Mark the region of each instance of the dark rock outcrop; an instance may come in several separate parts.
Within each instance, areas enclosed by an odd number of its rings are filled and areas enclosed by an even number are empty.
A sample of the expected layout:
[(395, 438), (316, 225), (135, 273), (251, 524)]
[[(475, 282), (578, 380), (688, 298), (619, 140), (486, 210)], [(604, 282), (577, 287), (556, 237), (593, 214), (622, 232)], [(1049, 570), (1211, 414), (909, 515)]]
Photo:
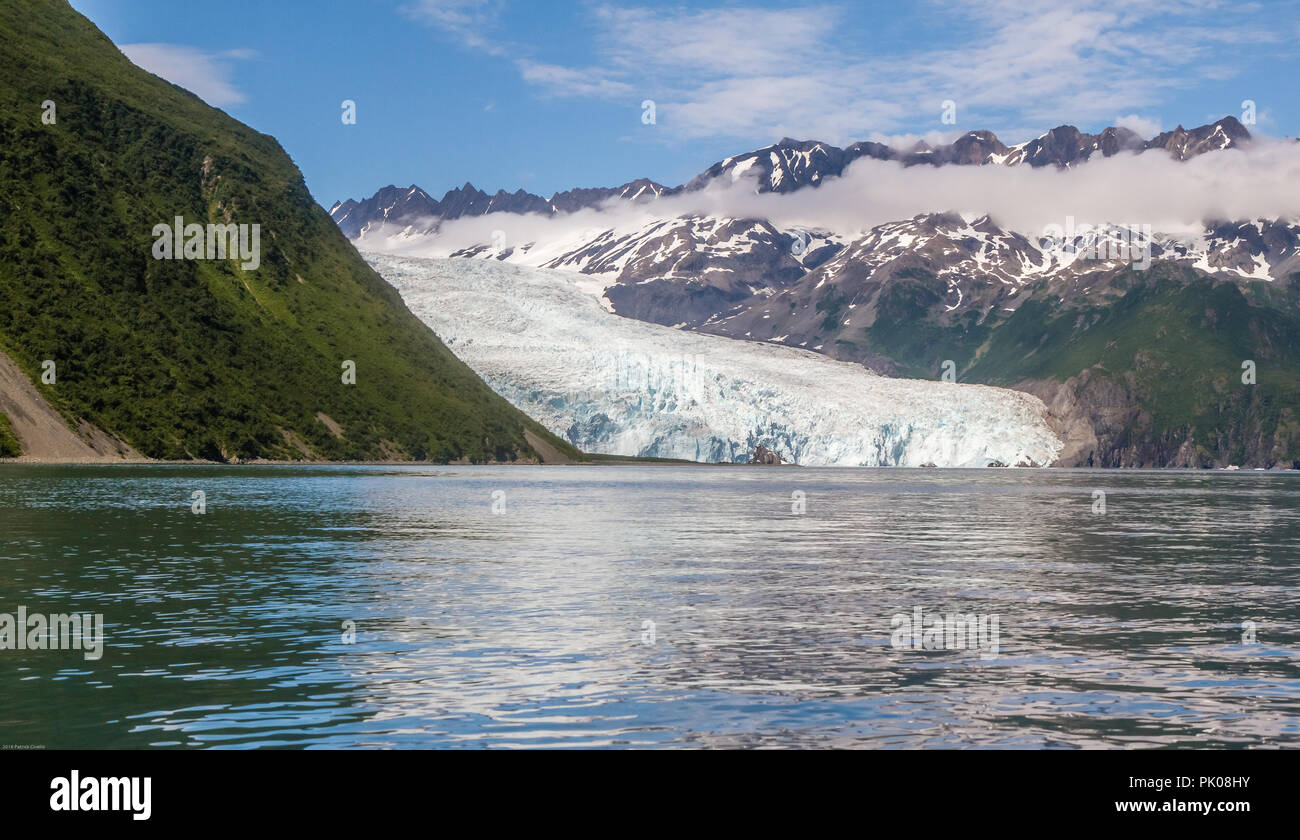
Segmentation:
[(786, 463), (779, 453), (774, 450), (768, 449), (765, 445), (757, 445), (754, 453), (749, 463), (759, 465), (781, 465)]

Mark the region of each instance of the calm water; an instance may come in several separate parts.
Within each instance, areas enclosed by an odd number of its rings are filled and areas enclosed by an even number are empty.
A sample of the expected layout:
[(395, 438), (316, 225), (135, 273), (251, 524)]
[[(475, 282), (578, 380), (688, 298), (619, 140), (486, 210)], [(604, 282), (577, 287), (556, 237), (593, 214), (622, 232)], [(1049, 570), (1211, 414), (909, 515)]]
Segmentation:
[[(1300, 746), (1300, 474), (630, 467), (462, 468), (157, 466), (63, 467), (0, 464), (0, 613), (102, 612), (107, 629), (103, 659), (87, 662), (80, 651), (0, 650), (0, 745), (127, 747), (383, 746), (388, 747), (718, 746), (1025, 747)], [(891, 646), (893, 615), (958, 611), (999, 617), (999, 656), (983, 661), (976, 650), (898, 650)], [(206, 514), (191, 512), (193, 490), (206, 493)], [(1093, 513), (1093, 490), (1105, 491), (1106, 514)], [(806, 514), (791, 513), (795, 490), (805, 493)], [(1256, 622), (1256, 644), (1242, 643), (1245, 621)], [(344, 621), (355, 622), (355, 640), (345, 643)]]

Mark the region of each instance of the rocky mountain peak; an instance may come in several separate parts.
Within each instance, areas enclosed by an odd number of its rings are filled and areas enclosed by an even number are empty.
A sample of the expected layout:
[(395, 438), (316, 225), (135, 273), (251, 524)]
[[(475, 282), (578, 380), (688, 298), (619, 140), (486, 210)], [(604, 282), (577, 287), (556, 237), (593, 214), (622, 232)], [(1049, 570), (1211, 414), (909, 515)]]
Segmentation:
[(921, 140), (905, 151), (874, 141), (861, 141), (842, 148), (818, 140), (783, 137), (776, 143), (717, 162), (682, 186), (670, 188), (644, 177), (616, 187), (580, 188), (555, 193), (549, 200), (522, 190), (486, 194), (467, 181), (436, 202), (415, 184), (402, 189), (389, 184), (367, 200), (336, 202), (329, 214), (349, 238), (355, 238), (372, 224), (407, 224), (423, 218), (451, 219), (494, 212), (555, 214), (594, 208), (612, 199), (643, 202), (683, 192), (701, 190), (713, 183), (752, 182), (757, 193), (787, 193), (821, 184), (827, 179), (841, 176), (848, 165), (860, 158), (900, 162), (903, 166), (988, 165), (1072, 168), (1090, 159), (1097, 151), (1107, 158), (1119, 153), (1163, 149), (1178, 160), (1249, 143), (1251, 134), (1235, 117), (1227, 116), (1213, 123), (1188, 130), (1181, 125), (1146, 142), (1131, 129), (1111, 126), (1094, 135), (1068, 124), (1057, 126), (1033, 140), (1009, 148), (990, 130), (965, 131), (950, 144), (933, 146)]

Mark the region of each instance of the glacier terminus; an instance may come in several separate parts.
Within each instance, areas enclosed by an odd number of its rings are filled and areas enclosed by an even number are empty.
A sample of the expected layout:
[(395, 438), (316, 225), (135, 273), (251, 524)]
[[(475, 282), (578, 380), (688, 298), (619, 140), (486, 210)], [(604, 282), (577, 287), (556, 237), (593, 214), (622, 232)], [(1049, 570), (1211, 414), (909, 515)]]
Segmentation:
[(992, 464), (1050, 464), (1063, 445), (1046, 423), (1046, 406), (1032, 395), (1000, 388), (938, 381), (917, 380), (880, 377), (864, 367), (789, 346), (696, 333), (622, 317), (602, 306), (600, 283), (578, 273), (484, 261), (391, 255), (372, 252), (363, 255), (402, 295), (408, 307), (496, 392), (580, 449), (600, 454), (744, 463), (759, 444), (777, 451), (785, 460), (808, 466), (914, 466), (983, 467)]

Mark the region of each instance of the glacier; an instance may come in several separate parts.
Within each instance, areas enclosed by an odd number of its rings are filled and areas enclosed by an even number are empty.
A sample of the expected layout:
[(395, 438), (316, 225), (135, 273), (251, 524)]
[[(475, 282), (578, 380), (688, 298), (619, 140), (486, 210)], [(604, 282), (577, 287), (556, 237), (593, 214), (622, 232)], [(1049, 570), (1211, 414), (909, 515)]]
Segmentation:
[(494, 262), (362, 252), (369, 263), (400, 292), (408, 307), (496, 392), (583, 451), (602, 454), (683, 459), (702, 462), (746, 462), (759, 443), (777, 451), (784, 459), (805, 466), (924, 466), (982, 467), (994, 462), (1050, 464), (1063, 445), (1047, 425), (1045, 405), (1032, 395), (988, 386), (882, 377), (862, 367), (796, 348), (684, 331), (618, 316), (601, 304), (602, 282), (571, 272)]

